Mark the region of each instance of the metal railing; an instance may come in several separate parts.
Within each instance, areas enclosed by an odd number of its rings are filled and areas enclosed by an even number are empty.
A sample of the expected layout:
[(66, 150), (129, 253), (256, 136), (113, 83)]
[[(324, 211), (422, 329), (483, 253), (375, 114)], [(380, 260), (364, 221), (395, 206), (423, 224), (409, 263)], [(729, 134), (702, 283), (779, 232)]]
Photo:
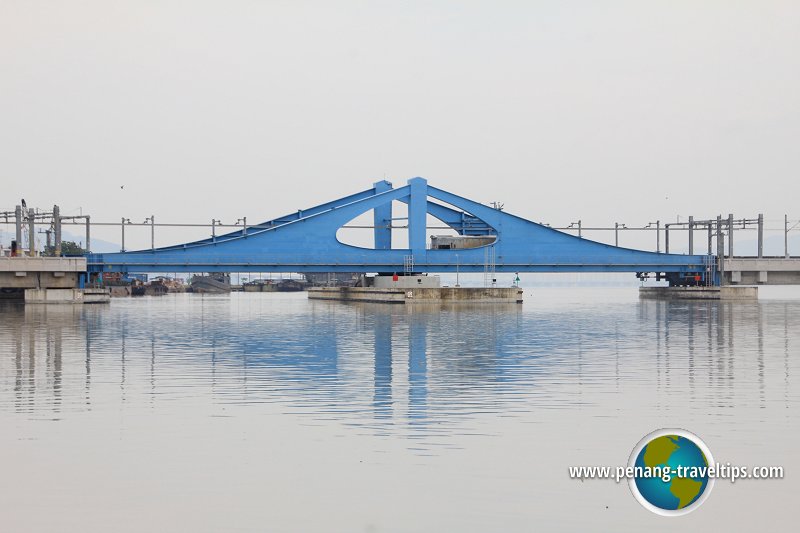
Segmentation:
[[(62, 226), (83, 226), (85, 230), (85, 250), (91, 251), (91, 227), (119, 227), (121, 242), (121, 251), (126, 251), (126, 228), (150, 227), (150, 248), (155, 250), (156, 228), (209, 228), (211, 241), (215, 241), (219, 238), (218, 229), (238, 229), (243, 237), (249, 232), (276, 227), (270, 224), (247, 225), (247, 219), (243, 217), (233, 224), (224, 224), (218, 219), (212, 219), (210, 223), (155, 223), (155, 215), (151, 215), (142, 222), (132, 222), (130, 218), (121, 217), (120, 221), (111, 222), (95, 221), (88, 215), (78, 215), (62, 216), (57, 205), (50, 211), (41, 211), (37, 209), (27, 209), (19, 206), (13, 211), (0, 211), (0, 224), (16, 226), (15, 239), (18, 250), (22, 250), (24, 241), (25, 249), (32, 249), (35, 242), (34, 226), (49, 228), (45, 232), (50, 241), (50, 232), (54, 233), (56, 252), (60, 248)], [(707, 253), (719, 255), (719, 250), (715, 249), (715, 241), (727, 239), (727, 256), (734, 256), (734, 232), (757, 231), (757, 257), (764, 257), (764, 231), (778, 231), (777, 227), (766, 229), (763, 213), (754, 218), (736, 218), (731, 213), (727, 216), (705, 219), (696, 219), (691, 215), (687, 221), (663, 222), (659, 219), (642, 226), (631, 226), (616, 221), (613, 226), (585, 226), (582, 219), (564, 226), (555, 226), (541, 222), (543, 226), (583, 238), (587, 232), (613, 232), (613, 241), (616, 246), (620, 246), (620, 233), (655, 232), (655, 251), (660, 254), (663, 230), (664, 253), (669, 253), (673, 243), (672, 238), (676, 232), (688, 233), (688, 253), (694, 256), (696, 232), (703, 231), (707, 236)], [(783, 216), (784, 257), (790, 258), (789, 233), (800, 228), (800, 220), (790, 219), (788, 215)], [(342, 229), (374, 229), (374, 225), (344, 225)], [(428, 230), (452, 230), (451, 226), (443, 225), (427, 226)], [(390, 229), (408, 229), (407, 225), (391, 225)]]

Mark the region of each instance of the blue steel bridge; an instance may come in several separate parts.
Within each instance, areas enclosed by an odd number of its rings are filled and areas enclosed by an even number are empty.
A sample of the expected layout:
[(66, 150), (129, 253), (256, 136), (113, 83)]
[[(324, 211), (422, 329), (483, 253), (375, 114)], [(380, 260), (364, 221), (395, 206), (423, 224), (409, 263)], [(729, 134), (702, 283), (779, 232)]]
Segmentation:
[[(138, 251), (89, 254), (88, 267), (90, 273), (113, 272), (137, 273), (150, 272), (340, 272), (386, 273), (453, 272), (630, 272), (640, 275), (652, 274), (674, 285), (701, 285), (720, 284), (714, 256), (658, 253), (608, 245), (568, 234), (429, 185), (425, 179), (416, 177), (396, 189), (387, 181), (379, 181), (368, 189), (330, 202), (283, 216), (230, 233), (188, 243)], [(370, 211), (374, 214), (374, 248), (346, 245), (337, 238), (337, 231), (357, 217)], [(426, 223), (429, 214), (460, 235), (481, 245), (466, 248), (428, 247)], [(393, 201), (407, 204), (408, 249), (392, 249)]]

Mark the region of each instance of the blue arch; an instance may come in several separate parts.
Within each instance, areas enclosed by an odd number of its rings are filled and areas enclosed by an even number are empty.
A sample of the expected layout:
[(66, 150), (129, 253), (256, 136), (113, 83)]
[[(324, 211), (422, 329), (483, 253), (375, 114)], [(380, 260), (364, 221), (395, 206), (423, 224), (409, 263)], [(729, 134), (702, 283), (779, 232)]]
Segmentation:
[[(487, 252), (482, 248), (450, 250), (428, 249), (426, 245), (426, 216), (430, 214), (441, 220), (461, 235), (495, 235), (496, 241), (491, 245), (496, 272), (648, 272), (665, 273), (672, 283), (682, 277), (705, 276), (713, 259), (708, 256), (656, 253), (613, 246), (570, 235), (431, 186), (422, 178), (412, 178), (405, 186), (395, 188), (387, 181), (377, 182), (372, 188), (327, 203), (251, 226), (247, 229), (207, 239), (150, 250), (89, 255), (89, 269), (94, 272), (213, 272), (217, 271), (256, 272), (279, 271), (314, 272), (399, 272), (411, 257), (416, 272), (484, 272)], [(337, 230), (355, 217), (372, 210), (375, 218), (375, 250), (344, 245), (336, 237)], [(395, 201), (408, 203), (409, 245), (407, 249), (391, 249), (391, 204)]]

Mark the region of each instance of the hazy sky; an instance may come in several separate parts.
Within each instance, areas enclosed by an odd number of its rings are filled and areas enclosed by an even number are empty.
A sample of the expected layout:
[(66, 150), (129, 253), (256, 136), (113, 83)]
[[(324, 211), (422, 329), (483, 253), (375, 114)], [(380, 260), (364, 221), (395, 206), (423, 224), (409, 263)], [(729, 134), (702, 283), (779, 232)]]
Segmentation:
[(58, 202), (68, 215), (82, 208), (96, 220), (143, 219), (152, 213), (159, 221), (262, 220), (363, 189), (384, 176), (398, 185), (419, 174), (437, 186), (485, 202), (501, 200), (512, 213), (561, 226), (580, 217), (588, 224), (635, 223), (723, 213), (800, 217), (800, 3), (794, 2), (224, 2), (110, 1), (52, 2), (0, 0), (0, 209), (12, 208), (22, 196), (31, 205), (46, 207)]

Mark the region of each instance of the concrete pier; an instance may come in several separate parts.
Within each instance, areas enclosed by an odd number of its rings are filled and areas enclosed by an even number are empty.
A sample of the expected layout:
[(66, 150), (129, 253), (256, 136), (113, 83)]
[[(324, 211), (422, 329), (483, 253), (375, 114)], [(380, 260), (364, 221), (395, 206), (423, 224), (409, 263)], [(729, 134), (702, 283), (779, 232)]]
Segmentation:
[(725, 300), (754, 301), (758, 299), (758, 287), (733, 286), (703, 286), (699, 287), (640, 287), (638, 296), (642, 299), (683, 300)]
[(754, 258), (732, 257), (726, 257), (723, 264), (723, 274), (724, 282), (736, 285), (800, 285), (800, 257), (760, 257)]
[(86, 258), (80, 257), (0, 257), (0, 287), (11, 289), (35, 289), (52, 288), (65, 289), (78, 287), (79, 282), (79, 275), (86, 272), (87, 267)]
[(440, 287), (440, 277), (421, 274), (412, 274), (403, 276), (380, 275), (361, 278), (363, 286), (353, 287), (313, 287), (308, 290), (308, 299), (407, 304), (418, 303), (457, 303), (461, 302), (478, 303), (523, 303), (523, 290), (517, 287)]
[(106, 288), (79, 288), (81, 277), (85, 278), (87, 265), (85, 257), (1, 257), (0, 262), (0, 297), (12, 299), (23, 298), (26, 304), (64, 304), (105, 303), (110, 301), (110, 291)]
[(442, 287), (414, 288), (402, 289), (367, 287), (316, 287), (308, 289), (308, 299), (407, 304), (422, 303), (455, 303), (462, 302), (474, 304), (479, 303), (523, 303), (523, 290), (515, 287), (503, 288)]
[(68, 289), (60, 288), (49, 288), (45, 289), (25, 289), (24, 298), (25, 304), (77, 304), (106, 303), (110, 302), (110, 291), (105, 288), (94, 288), (80, 289), (72, 288)]

